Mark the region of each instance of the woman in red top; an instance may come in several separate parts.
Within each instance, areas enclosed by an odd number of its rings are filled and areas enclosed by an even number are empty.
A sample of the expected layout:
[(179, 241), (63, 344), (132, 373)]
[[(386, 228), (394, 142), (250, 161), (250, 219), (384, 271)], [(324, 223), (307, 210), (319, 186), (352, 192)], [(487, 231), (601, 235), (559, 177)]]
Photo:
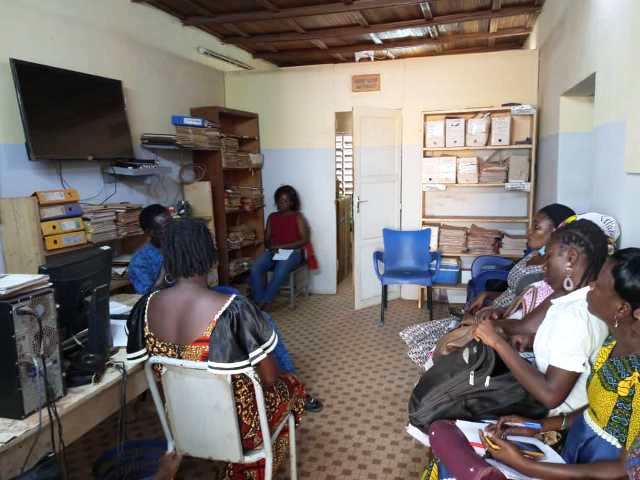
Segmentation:
[[(295, 189), (287, 184), (277, 189), (274, 196), (278, 211), (270, 215), (267, 221), (265, 236), (265, 242), (266, 250), (260, 255), (256, 259), (251, 270), (250, 282), (253, 299), (261, 308), (268, 307), (272, 302), (283, 283), (287, 280), (289, 273), (299, 266), (303, 260), (303, 249), (309, 241), (309, 229), (305, 217), (299, 212), (300, 204), (298, 195)], [(280, 260), (274, 260), (274, 256), (280, 250), (284, 250), (281, 255), (286, 256), (288, 250), (292, 250), (288, 258)], [(270, 281), (265, 285), (265, 274), (272, 269), (274, 273)]]

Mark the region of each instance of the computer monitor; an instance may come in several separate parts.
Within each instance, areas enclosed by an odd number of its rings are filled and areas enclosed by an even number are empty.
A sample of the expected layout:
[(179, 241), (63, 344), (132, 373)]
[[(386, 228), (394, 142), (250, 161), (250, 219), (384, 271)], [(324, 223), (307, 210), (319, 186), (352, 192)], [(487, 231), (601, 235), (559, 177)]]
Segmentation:
[(87, 352), (107, 359), (112, 349), (112, 340), (110, 327), (109, 306), (110, 287), (112, 271), (112, 249), (106, 245), (101, 247), (93, 247), (62, 255), (50, 256), (46, 265), (40, 267), (40, 273), (47, 274), (53, 284), (56, 302), (59, 306), (58, 315), (64, 352), (69, 352), (82, 344)]

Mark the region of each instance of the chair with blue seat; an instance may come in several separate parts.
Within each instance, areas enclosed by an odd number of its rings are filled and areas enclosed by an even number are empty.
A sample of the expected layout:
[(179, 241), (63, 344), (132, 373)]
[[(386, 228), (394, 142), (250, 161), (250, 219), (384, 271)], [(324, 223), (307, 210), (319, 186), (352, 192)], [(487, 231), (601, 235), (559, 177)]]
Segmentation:
[[(431, 319), (433, 319), (433, 299), (432, 292), (433, 278), (440, 269), (441, 255), (437, 252), (433, 252), (429, 250), (431, 234), (431, 230), (427, 229), (412, 231), (404, 231), (388, 229), (383, 229), (383, 235), (384, 251), (376, 251), (373, 255), (373, 260), (375, 272), (382, 285), (382, 295), (380, 319), (380, 325), (384, 325), (384, 312), (387, 307), (388, 286), (402, 284), (423, 286), (427, 288), (427, 303)], [(431, 263), (435, 259), (436, 263), (434, 271), (431, 268)], [(381, 263), (383, 267), (383, 272), (379, 271)]]
[(484, 255), (476, 258), (473, 262), (471, 268), (471, 279), (468, 283), (467, 288), (467, 304), (471, 303), (478, 295), (487, 289), (487, 283), (491, 281), (507, 281), (508, 274), (514, 264), (513, 260), (503, 257), (491, 255)]

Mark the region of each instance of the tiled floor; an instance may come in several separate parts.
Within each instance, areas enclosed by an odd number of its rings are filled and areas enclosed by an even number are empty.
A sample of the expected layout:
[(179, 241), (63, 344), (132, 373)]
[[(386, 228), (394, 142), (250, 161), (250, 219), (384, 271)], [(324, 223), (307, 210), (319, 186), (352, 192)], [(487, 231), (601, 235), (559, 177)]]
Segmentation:
[[(397, 333), (404, 327), (427, 319), (427, 311), (419, 311), (414, 301), (390, 301), (385, 327), (378, 327), (379, 306), (357, 311), (353, 311), (353, 295), (349, 281), (342, 283), (338, 296), (313, 295), (307, 299), (300, 299), (297, 309), (291, 310), (284, 306), (273, 313), (302, 379), (309, 390), (325, 402), (323, 412), (305, 415), (297, 434), (299, 475), (300, 480), (361, 479), (401, 480), (418, 479), (425, 462), (425, 451), (403, 432), (407, 421), (407, 402), (412, 388), (419, 376), (419, 371), (406, 356), (406, 348)], [(101, 452), (114, 445), (116, 420), (111, 418), (69, 447), (68, 454), (72, 479), (90, 479), (90, 467)], [(152, 405), (138, 405), (130, 410), (129, 438), (152, 438), (162, 436)], [(178, 478), (191, 479), (216, 479), (220, 466), (211, 462), (186, 460), (181, 467)], [(436, 305), (436, 319), (445, 315), (444, 305)], [(280, 473), (279, 478), (287, 478), (286, 473)]]

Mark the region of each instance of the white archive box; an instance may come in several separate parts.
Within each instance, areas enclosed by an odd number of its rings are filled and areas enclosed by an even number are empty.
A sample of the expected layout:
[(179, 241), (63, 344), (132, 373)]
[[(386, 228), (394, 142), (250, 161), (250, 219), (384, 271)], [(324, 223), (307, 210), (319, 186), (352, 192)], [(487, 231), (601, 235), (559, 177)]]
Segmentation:
[(466, 139), (466, 146), (486, 146), (488, 141), (491, 122), (491, 116), (487, 114), (479, 118), (472, 118), (467, 120)]
[(465, 128), (466, 122), (464, 118), (447, 118), (445, 122), (445, 145), (447, 148), (452, 147), (463, 147), (465, 144)]
[(422, 163), (422, 183), (432, 184), (435, 183), (456, 183), (457, 157), (424, 157)]
[(445, 146), (445, 121), (444, 117), (439, 118), (429, 118), (425, 123), (425, 147), (440, 148)]
[(511, 137), (511, 114), (494, 113), (491, 118), (491, 146), (510, 145)]
[(459, 157), (457, 160), (457, 182), (461, 184), (476, 184), (479, 182), (478, 157)]

